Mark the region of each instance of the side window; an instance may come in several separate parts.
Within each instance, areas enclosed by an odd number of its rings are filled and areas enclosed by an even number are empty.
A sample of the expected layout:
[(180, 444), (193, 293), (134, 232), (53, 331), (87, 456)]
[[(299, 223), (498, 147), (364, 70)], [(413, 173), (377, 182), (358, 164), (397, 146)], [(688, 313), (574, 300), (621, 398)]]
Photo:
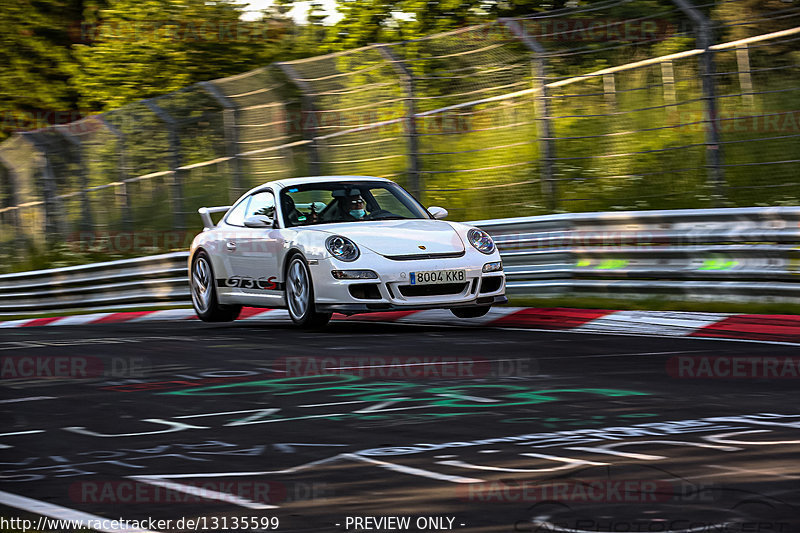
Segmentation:
[(274, 195), (269, 190), (253, 194), (246, 210), (245, 218), (249, 216), (258, 215), (264, 215), (274, 219), (275, 213), (275, 204)]
[(244, 199), (233, 208), (229, 212), (225, 219), (226, 223), (233, 225), (240, 226), (244, 226), (244, 220), (247, 207), (252, 197), (251, 196)]
[(397, 197), (388, 190), (383, 188), (375, 188), (370, 191), (376, 201), (379, 209), (402, 215), (407, 215), (409, 209), (403, 205)]

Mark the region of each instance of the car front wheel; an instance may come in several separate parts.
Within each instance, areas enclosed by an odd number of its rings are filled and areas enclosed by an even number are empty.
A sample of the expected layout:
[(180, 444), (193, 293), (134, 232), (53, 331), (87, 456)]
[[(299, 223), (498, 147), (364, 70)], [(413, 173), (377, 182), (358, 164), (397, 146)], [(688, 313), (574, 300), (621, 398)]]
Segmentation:
[(296, 254), (291, 260), (287, 269), (285, 295), (288, 309), (292, 321), (298, 326), (308, 328), (322, 327), (328, 323), (331, 317), (331, 313), (318, 313), (315, 308), (313, 284), (308, 266), (304, 258)]
[(190, 286), (193, 306), (198, 317), (205, 322), (226, 322), (235, 320), (240, 314), (242, 306), (238, 305), (220, 305), (217, 298), (216, 283), (209, 257), (203, 250), (195, 254), (190, 275)]

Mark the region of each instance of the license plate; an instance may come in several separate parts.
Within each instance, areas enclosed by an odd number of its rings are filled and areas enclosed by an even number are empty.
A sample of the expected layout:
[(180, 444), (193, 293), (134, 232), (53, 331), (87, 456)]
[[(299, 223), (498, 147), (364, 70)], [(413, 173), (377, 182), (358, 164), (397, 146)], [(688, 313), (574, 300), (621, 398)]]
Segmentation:
[(448, 270), (432, 271), (410, 272), (410, 285), (416, 285), (439, 284), (466, 282), (466, 271), (462, 269), (460, 270)]

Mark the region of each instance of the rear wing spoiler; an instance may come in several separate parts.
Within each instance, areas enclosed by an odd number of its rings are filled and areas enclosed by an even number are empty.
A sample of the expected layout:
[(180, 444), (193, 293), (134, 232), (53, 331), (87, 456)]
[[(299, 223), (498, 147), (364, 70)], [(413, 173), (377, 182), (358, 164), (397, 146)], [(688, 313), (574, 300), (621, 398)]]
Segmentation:
[(204, 231), (216, 227), (211, 217), (212, 214), (219, 213), (227, 212), (232, 206), (218, 206), (216, 207), (201, 207), (198, 211), (203, 221), (204, 227)]

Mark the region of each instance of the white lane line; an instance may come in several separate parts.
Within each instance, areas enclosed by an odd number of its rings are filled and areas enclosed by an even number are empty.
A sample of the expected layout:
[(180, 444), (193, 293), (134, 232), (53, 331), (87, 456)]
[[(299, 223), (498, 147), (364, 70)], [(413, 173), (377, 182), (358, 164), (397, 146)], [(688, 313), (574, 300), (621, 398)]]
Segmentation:
[(634, 333), (644, 333), (677, 336), (683, 336), (688, 335), (727, 318), (731, 314), (715, 313), (708, 313), (640, 311), (618, 311), (586, 322), (572, 329), (572, 331), (590, 332), (605, 331), (618, 331)]
[(36, 396), (32, 397), (18, 398), (14, 399), (0, 400), (0, 404), (15, 403), (20, 402), (35, 401), (51, 399), (56, 399), (56, 397), (46, 396)]
[(258, 413), (265, 416), (281, 410), (277, 408), (264, 408), (260, 409), (243, 410), (233, 411), (218, 412), (176, 416), (170, 418), (182, 419), (207, 417), (226, 415), (249, 413)]
[(111, 315), (112, 313), (95, 313), (91, 314), (69, 316), (61, 318), (46, 325), (46, 326), (79, 325), (87, 324)]
[(443, 393), (445, 394), (436, 394), (436, 396), (445, 397), (449, 397), (458, 399), (462, 399), (482, 403), (491, 403), (498, 402), (501, 400), (471, 396), (455, 394)]
[[(119, 526), (115, 528), (109, 527), (102, 527), (104, 523), (109, 526), (114, 519), (110, 519), (86, 513), (54, 504), (6, 492), (0, 490), (0, 504), (56, 519), (70, 521), (74, 523), (82, 523), (81, 528), (85, 528), (108, 533), (157, 533), (146, 529), (128, 527), (124, 522), (113, 524)], [(43, 529), (50, 529), (49, 526)]]
[(314, 404), (310, 404), (300, 405), (297, 407), (303, 408), (307, 408), (327, 406), (343, 405), (347, 404), (364, 403), (369, 403), (369, 400), (360, 400), (356, 401), (352, 401), (336, 402), (330, 403)]
[(575, 468), (587, 465), (606, 466), (610, 464), (605, 462), (597, 462), (571, 459), (543, 454), (529, 453), (524, 453), (519, 455), (521, 455), (547, 459), (559, 462), (566, 463), (559, 466), (546, 468), (528, 469), (511, 468), (474, 464), (458, 460), (453, 460), (437, 461), (438, 464), (468, 469), (497, 472), (522, 473), (536, 473), (553, 472)]
[[(369, 408), (358, 411), (354, 411), (357, 413), (382, 412), (409, 410), (429, 408), (433, 406), (429, 404), (425, 404), (427, 405), (422, 405), (402, 407), (387, 409), (382, 408), (378, 410), (379, 405), (373, 406)], [(394, 403), (393, 401), (388, 403)]]
[[(704, 353), (712, 350), (690, 350), (688, 351), (676, 351), (654, 352), (621, 353), (609, 354), (601, 354), (577, 356), (570, 356), (570, 359), (581, 358), (598, 358), (619, 357), (634, 356), (657, 355), (683, 354), (686, 353)], [(558, 358), (542, 358), (545, 359), (560, 359)]]
[(768, 470), (755, 470), (736, 467), (732, 467), (720, 465), (706, 465), (710, 468), (729, 471), (732, 474), (725, 474), (730, 475), (737, 473), (757, 474), (794, 480), (800, 479), (800, 476), (794, 475), (787, 475)]
[(4, 433), (0, 434), (0, 437), (17, 435), (32, 434), (41, 433), (46, 431), (44, 430), (26, 430), (28, 431), (23, 431)]
[(361, 414), (368, 413), (380, 410), (385, 407), (392, 405), (401, 401), (409, 399), (408, 397), (398, 397), (390, 400), (371, 405), (359, 410), (353, 412)]
[(443, 481), (458, 483), (480, 483), (485, 481), (481, 479), (464, 477), (460, 476), (444, 474), (422, 469), (383, 461), (354, 454), (342, 454), (342, 457), (376, 465), (396, 472)]
[(595, 448), (587, 447), (581, 447), (568, 447), (565, 449), (580, 451), (585, 451), (590, 453), (605, 454), (623, 457), (626, 458), (638, 460), (652, 461), (657, 460), (664, 459), (664, 456), (626, 452), (600, 447)]
[(260, 476), (274, 474), (290, 474), (325, 464), (335, 462), (343, 459), (344, 454), (340, 454), (334, 456), (281, 470), (263, 471), (229, 472), (205, 473), (183, 474), (165, 474), (145, 475), (133, 476), (138, 480), (188, 479), (201, 478), (233, 477), (256, 476)]
[(193, 485), (187, 485), (179, 483), (167, 481), (151, 479), (141, 479), (137, 476), (129, 476), (129, 478), (140, 482), (168, 489), (172, 491), (184, 493), (192, 496), (204, 499), (220, 501), (233, 504), (250, 509), (258, 510), (273, 509), (279, 508), (278, 506), (256, 502), (228, 493), (216, 491)]

